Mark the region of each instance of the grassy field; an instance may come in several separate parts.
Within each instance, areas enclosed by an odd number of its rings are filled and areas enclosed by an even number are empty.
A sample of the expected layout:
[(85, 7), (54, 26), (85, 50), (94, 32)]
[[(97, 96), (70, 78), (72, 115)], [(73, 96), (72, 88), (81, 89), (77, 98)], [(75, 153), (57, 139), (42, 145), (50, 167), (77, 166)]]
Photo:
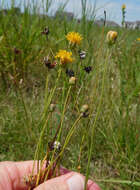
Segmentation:
[[(25, 160), (34, 159), (37, 143), (40, 141), (36, 159), (42, 159), (46, 152), (49, 141), (51, 143), (56, 133), (58, 139), (65, 150), (61, 157), (63, 165), (68, 168), (83, 173), (98, 182), (103, 190), (119, 190), (123, 189), (132, 190), (136, 190), (140, 189), (140, 90), (140, 43), (137, 39), (140, 35), (140, 31), (121, 28), (112, 28), (95, 26), (92, 21), (87, 21), (83, 11), (83, 16), (80, 23), (75, 19), (68, 22), (67, 19), (60, 20), (59, 17), (51, 18), (43, 15), (39, 16), (35, 9), (30, 15), (30, 11), (27, 6), (24, 13), (16, 13), (12, 7), (6, 15), (0, 14), (0, 161), (9, 160)], [(54, 57), (60, 49), (72, 52), (73, 63), (61, 64), (59, 60)], [(71, 31), (78, 32), (83, 38), (80, 45), (71, 46), (65, 36)], [(112, 46), (108, 46), (106, 39), (106, 35), (109, 30), (114, 30), (118, 32), (118, 37), (116, 41)], [(69, 83), (70, 75), (74, 73), (77, 82), (73, 85)], [(46, 61), (48, 55), (51, 64), (58, 63), (54, 68), (49, 68)], [(86, 51), (86, 58), (80, 60), (79, 51)], [(83, 105), (88, 105), (88, 111), (80, 110)], [(45, 27), (49, 28), (49, 35), (43, 32)], [(41, 141), (38, 140), (41, 133)]]

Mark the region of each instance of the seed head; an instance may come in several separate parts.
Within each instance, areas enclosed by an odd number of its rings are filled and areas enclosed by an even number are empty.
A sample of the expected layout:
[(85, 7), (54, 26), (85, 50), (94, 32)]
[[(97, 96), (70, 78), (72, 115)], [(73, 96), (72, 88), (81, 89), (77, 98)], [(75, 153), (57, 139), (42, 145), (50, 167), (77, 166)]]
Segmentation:
[(54, 68), (57, 64), (57, 62), (54, 62), (52, 63), (49, 57), (48, 55), (46, 58), (45, 56), (43, 61), (45, 65), (48, 69), (50, 69)]
[(61, 147), (61, 145), (59, 141), (55, 141), (53, 145), (53, 148), (59, 150)]
[(66, 74), (70, 77), (74, 77), (74, 71), (69, 69), (66, 69)]
[(86, 57), (86, 52), (84, 51), (80, 51), (79, 54), (80, 59), (85, 59)]
[(42, 32), (42, 34), (47, 35), (50, 33), (48, 26), (47, 28), (46, 26)]
[(92, 71), (92, 67), (90, 66), (86, 67), (84, 67), (84, 70), (88, 73), (90, 73)]

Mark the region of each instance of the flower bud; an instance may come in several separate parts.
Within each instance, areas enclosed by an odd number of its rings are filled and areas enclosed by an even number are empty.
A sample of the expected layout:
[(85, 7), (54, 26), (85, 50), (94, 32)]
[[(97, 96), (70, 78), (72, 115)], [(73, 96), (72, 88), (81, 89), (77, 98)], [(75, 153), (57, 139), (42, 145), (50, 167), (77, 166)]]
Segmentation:
[(76, 82), (76, 78), (75, 77), (71, 77), (69, 80), (69, 84), (74, 85)]
[(89, 108), (90, 107), (86, 104), (82, 106), (80, 112), (81, 110), (81, 113), (87, 112)]
[(109, 31), (107, 34), (106, 39), (109, 44), (110, 45), (114, 44), (117, 38), (118, 34), (116, 31)]
[(122, 10), (126, 9), (126, 5), (124, 3), (122, 6)]
[(56, 104), (50, 104), (50, 112), (53, 112), (54, 111), (56, 106), (54, 105)]

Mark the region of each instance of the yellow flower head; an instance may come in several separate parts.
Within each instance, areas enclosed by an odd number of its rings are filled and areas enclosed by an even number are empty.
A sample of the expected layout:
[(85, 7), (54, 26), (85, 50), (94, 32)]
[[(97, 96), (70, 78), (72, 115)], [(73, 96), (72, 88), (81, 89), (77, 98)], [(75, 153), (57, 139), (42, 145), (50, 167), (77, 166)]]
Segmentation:
[(122, 6), (122, 9), (126, 9), (126, 5), (124, 3)]
[(140, 41), (140, 38), (137, 38), (137, 41)]
[(79, 45), (82, 39), (83, 39), (81, 35), (79, 33), (75, 32), (69, 32), (66, 36), (67, 39), (71, 44), (75, 45)]
[(112, 44), (115, 43), (116, 39), (117, 39), (118, 33), (115, 31), (110, 31), (107, 33), (107, 37), (106, 38), (108, 43)]
[(65, 50), (59, 50), (59, 53), (58, 51), (55, 57), (57, 60), (57, 58), (60, 59), (60, 63), (62, 64), (71, 63), (73, 60), (74, 59), (70, 56), (72, 56), (72, 52), (69, 52)]

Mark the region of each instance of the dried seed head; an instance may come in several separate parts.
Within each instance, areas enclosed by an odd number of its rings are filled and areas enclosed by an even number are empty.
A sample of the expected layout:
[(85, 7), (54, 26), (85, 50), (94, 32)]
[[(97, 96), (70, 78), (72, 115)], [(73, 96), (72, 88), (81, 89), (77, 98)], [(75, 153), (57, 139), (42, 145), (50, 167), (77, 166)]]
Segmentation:
[(90, 73), (92, 71), (92, 67), (90, 66), (86, 67), (84, 67), (84, 70), (88, 73)]
[(14, 48), (14, 53), (17, 55), (21, 53), (21, 50), (20, 50), (16, 48)]
[(51, 61), (49, 57), (50, 56), (45, 56), (47, 57), (44, 57), (43, 61), (46, 67), (49, 67), (47, 66), (51, 65)]
[(84, 118), (88, 117), (89, 115), (88, 111), (84, 111), (86, 112), (81, 113), (81, 116)]
[(67, 76), (72, 77), (74, 77), (74, 71), (69, 69), (66, 69), (66, 72)]
[(79, 54), (80, 59), (85, 59), (86, 57), (86, 52), (84, 51), (80, 51)]
[(46, 26), (42, 32), (42, 34), (47, 35), (50, 33), (48, 26), (47, 28)]
[(48, 69), (50, 69), (54, 68), (57, 64), (57, 62), (54, 62), (52, 63), (49, 57), (50, 56), (46, 56), (46, 58), (45, 56), (43, 61), (45, 65)]
[(53, 148), (59, 150), (61, 147), (61, 145), (59, 141), (55, 141), (53, 145)]

